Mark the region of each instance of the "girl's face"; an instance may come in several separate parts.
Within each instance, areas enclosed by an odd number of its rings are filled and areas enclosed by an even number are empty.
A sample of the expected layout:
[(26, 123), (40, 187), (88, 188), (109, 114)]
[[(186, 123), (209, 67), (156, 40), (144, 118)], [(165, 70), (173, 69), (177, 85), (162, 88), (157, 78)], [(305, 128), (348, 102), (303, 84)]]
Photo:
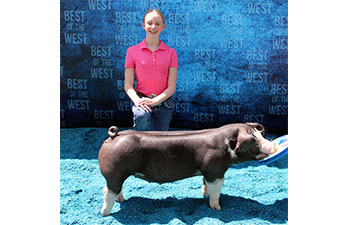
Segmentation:
[(164, 24), (161, 16), (155, 12), (150, 12), (152, 13), (148, 13), (145, 17), (145, 19), (142, 25), (142, 26), (146, 32), (146, 34), (147, 36), (155, 38), (155, 37), (159, 38), (160, 33), (164, 30), (166, 25)]

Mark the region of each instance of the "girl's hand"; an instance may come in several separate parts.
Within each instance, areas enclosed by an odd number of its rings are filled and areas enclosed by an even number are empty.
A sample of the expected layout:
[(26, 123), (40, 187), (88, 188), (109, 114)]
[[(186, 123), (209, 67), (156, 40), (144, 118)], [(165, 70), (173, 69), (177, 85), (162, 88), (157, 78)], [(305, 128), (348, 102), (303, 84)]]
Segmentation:
[(142, 98), (137, 102), (137, 106), (138, 106), (147, 111), (152, 112), (151, 107), (151, 106), (155, 105), (155, 102), (153, 100), (149, 98), (144, 97)]

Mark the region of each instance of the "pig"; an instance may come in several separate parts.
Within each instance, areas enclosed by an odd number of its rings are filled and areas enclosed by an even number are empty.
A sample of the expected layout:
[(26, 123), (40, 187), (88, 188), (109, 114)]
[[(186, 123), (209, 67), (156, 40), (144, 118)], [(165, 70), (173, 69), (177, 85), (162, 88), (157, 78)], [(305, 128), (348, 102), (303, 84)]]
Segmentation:
[(152, 131), (142, 132), (131, 130), (127, 130), (119, 132), (117, 127), (113, 126), (108, 129), (109, 138), (104, 141), (98, 155), (99, 164), (100, 170), (106, 181), (106, 186), (104, 189), (104, 202), (101, 211), (101, 215), (105, 216), (109, 215), (115, 201), (121, 202), (125, 201), (122, 191), (123, 182), (131, 175), (149, 182), (165, 183), (200, 175), (203, 176), (202, 194), (209, 197), (209, 207), (215, 210), (221, 210), (219, 199), (221, 190), (224, 180), (224, 175), (228, 168), (234, 164), (249, 161), (262, 159), (276, 152), (278, 147), (275, 143), (267, 140), (263, 137), (265, 129), (261, 124), (255, 123), (238, 123), (234, 124), (230, 124), (217, 128), (192, 131)]

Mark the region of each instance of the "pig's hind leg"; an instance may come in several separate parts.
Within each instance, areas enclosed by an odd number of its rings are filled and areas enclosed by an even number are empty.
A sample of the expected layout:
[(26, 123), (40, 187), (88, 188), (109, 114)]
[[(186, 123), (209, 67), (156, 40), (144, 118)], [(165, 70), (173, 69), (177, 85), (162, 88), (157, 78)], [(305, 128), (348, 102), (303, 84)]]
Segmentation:
[(122, 180), (117, 179), (122, 182), (107, 182), (107, 184), (105, 188), (104, 189), (104, 202), (101, 211), (101, 215), (103, 216), (107, 216), (111, 213), (110, 212), (114, 205), (115, 201), (121, 202), (125, 201), (125, 199), (122, 193), (122, 185), (125, 179), (120, 179)]
[(117, 200), (117, 194), (116, 194), (112, 191), (106, 186), (103, 191), (104, 191), (104, 202), (101, 211), (101, 215), (103, 216), (107, 216), (111, 213), (110, 212), (114, 205), (114, 201)]

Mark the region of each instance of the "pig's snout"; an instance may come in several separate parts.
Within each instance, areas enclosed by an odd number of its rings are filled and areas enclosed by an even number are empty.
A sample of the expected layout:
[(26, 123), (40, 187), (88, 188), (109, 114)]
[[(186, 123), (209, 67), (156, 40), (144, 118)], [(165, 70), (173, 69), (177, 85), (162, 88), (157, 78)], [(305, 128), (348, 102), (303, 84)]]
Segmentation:
[(278, 151), (278, 146), (277, 144), (267, 140), (263, 137), (259, 131), (255, 129), (254, 133), (253, 134), (259, 144), (259, 148), (260, 152), (256, 157), (257, 161), (258, 160), (265, 158), (269, 155), (273, 154)]
[(266, 158), (267, 156), (275, 153), (278, 149), (278, 147), (276, 143), (273, 143), (264, 139), (263, 143), (261, 143), (261, 147), (260, 151), (261, 153), (256, 156), (257, 161), (258, 160)]
[(277, 151), (277, 144), (266, 140), (262, 145), (262, 147), (261, 152), (262, 152), (268, 155), (273, 154)]
[(274, 143), (265, 139), (259, 131), (255, 129), (253, 135), (255, 137), (259, 144), (259, 148), (261, 153), (267, 155), (265, 156), (275, 153), (277, 151), (277, 147), (276, 143)]

